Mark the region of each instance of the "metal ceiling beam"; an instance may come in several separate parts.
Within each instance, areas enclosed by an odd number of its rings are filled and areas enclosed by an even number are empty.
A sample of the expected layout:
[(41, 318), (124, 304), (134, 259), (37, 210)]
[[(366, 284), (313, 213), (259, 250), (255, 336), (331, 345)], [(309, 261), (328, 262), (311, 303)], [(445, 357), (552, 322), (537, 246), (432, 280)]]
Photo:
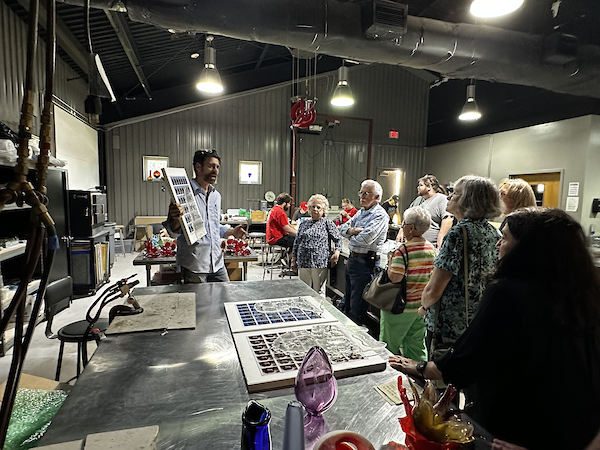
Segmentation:
[[(90, 74), (89, 61), (88, 53), (60, 18), (56, 17), (56, 37), (58, 45), (64, 50), (80, 69), (88, 75)], [(46, 12), (45, 2), (41, 1), (39, 7), (39, 24), (45, 29), (47, 29)], [(29, 12), (29, 0), (18, 0), (19, 5)]]
[(146, 77), (141, 66), (141, 57), (138, 50), (133, 36), (125, 18), (121, 13), (105, 10), (105, 13), (119, 40), (134, 71), (139, 81), (147, 96), (151, 101), (152, 97), (152, 94)]
[(269, 47), (270, 47), (270, 44), (265, 44), (262, 50), (262, 52), (255, 66), (254, 70), (255, 70), (259, 69), (261, 64), (265, 57)]

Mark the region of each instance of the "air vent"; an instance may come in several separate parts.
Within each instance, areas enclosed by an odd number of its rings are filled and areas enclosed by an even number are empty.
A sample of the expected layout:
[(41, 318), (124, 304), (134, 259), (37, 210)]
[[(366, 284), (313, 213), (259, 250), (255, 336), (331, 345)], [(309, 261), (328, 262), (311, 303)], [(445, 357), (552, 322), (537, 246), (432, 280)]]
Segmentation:
[(578, 54), (579, 42), (577, 37), (572, 35), (557, 32), (549, 35), (544, 38), (544, 43), (543, 62), (547, 64), (560, 65), (564, 65), (577, 59)]
[(388, 0), (374, 0), (366, 8), (364, 19), (364, 26), (365, 34), (372, 39), (389, 40), (400, 38), (407, 30), (407, 5)]

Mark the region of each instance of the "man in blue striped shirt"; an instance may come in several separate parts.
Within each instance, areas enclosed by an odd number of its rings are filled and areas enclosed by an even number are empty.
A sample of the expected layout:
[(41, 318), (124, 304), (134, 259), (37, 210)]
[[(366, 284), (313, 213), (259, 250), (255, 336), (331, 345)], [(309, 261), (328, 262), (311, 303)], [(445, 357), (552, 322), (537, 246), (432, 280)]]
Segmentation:
[(342, 303), (342, 309), (350, 319), (361, 326), (367, 309), (367, 304), (362, 297), (362, 293), (366, 285), (370, 282), (379, 263), (378, 251), (386, 239), (388, 227), (389, 218), (384, 208), (379, 204), (383, 194), (383, 190), (380, 184), (373, 180), (368, 179), (362, 182), (359, 194), (361, 209), (353, 218), (340, 227), (340, 231), (343, 236), (349, 239), (349, 257), (346, 265), (345, 280), (345, 293)]

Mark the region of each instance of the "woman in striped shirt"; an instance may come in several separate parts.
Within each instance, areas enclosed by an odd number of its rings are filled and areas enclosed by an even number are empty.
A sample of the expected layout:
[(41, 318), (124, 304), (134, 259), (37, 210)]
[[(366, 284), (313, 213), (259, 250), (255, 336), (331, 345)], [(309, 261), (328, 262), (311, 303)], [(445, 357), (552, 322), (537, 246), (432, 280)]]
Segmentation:
[(429, 212), (418, 206), (405, 210), (402, 227), (406, 241), (395, 251), (387, 270), (390, 280), (398, 284), (406, 276), (407, 288), (407, 301), (405, 311), (401, 314), (392, 314), (381, 310), (380, 323), (380, 340), (387, 343), (387, 348), (393, 353), (402, 355), (418, 361), (427, 359), (427, 351), (425, 343), (426, 328), (423, 318), (417, 313), (420, 303), (422, 292), (430, 278), (436, 253), (435, 247), (421, 235), (429, 229), (431, 218)]

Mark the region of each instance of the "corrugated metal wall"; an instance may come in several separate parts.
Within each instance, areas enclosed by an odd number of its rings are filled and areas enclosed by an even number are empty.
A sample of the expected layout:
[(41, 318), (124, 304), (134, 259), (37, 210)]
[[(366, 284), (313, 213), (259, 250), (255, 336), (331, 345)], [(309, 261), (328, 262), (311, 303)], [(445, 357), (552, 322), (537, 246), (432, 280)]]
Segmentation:
[[(171, 166), (187, 168), (189, 176), (193, 176), (192, 159), (194, 151), (200, 148), (216, 148), (223, 158), (218, 184), (223, 208), (258, 207), (266, 191), (290, 191), (291, 139), (289, 115), (291, 86), (279, 86), (206, 103), (185, 110), (115, 126), (107, 132), (107, 174), (109, 219), (118, 223), (130, 224), (137, 215), (166, 216), (170, 196), (162, 182), (143, 181), (143, 155), (169, 156)], [(350, 116), (373, 119), (373, 151), (371, 176), (375, 179), (377, 167), (401, 167), (416, 180), (420, 175), (426, 136), (428, 93), (428, 82), (401, 68), (388, 66), (371, 66), (351, 71), (351, 84), (356, 96), (357, 105), (346, 112), (333, 112), (328, 101), (336, 82), (335, 75), (320, 78), (317, 83), (319, 122), (324, 124), (326, 117)], [(326, 126), (320, 135), (299, 134), (297, 150), (297, 201), (303, 201), (316, 192), (325, 193), (333, 204), (338, 204), (343, 196), (355, 199), (362, 180), (366, 178), (368, 121), (341, 119), (341, 124), (330, 129)], [(238, 184), (239, 160), (263, 161), (263, 184), (259, 186)], [(388, 133), (391, 128), (397, 129), (402, 137), (390, 147)], [(406, 198), (416, 194), (412, 190)]]
[[(9, 126), (12, 130), (17, 131), (24, 92), (24, 85), (26, 66), (27, 44), (27, 26), (4, 2), (0, 2), (0, 120)], [(54, 94), (61, 99), (64, 105), (82, 113), (84, 112), (84, 101), (87, 95), (87, 86), (69, 66), (57, 56), (54, 84)], [(45, 42), (39, 38), (35, 62), (34, 89), (37, 94), (38, 101), (34, 106), (35, 121), (33, 130), (39, 130), (40, 125), (39, 121), (45, 81)]]
[[(143, 181), (143, 155), (168, 156), (170, 166), (187, 168), (188, 176), (193, 177), (192, 157), (195, 151), (202, 148), (215, 148), (223, 158), (217, 187), (222, 196), (222, 209), (241, 207), (259, 207), (258, 200), (263, 199), (266, 191), (271, 190), (278, 193), (289, 188), (291, 156), (290, 151), (289, 109), (290, 87), (286, 86), (240, 96), (151, 119), (115, 128), (107, 132), (107, 176), (109, 212), (109, 219), (126, 225), (138, 215), (166, 215), (170, 196), (162, 182)], [(239, 160), (263, 161), (263, 185), (240, 185), (238, 181)]]
[[(367, 121), (349, 118), (373, 119), (373, 138), (370, 178), (376, 179), (378, 168), (401, 168), (406, 174), (406, 182), (409, 187), (402, 192), (403, 204), (408, 205), (417, 194), (414, 188), (423, 168), (423, 152), (426, 142), (429, 85), (427, 81), (402, 68), (386, 65), (350, 67), (349, 81), (356, 103), (351, 108), (334, 108), (328, 103), (337, 82), (335, 73), (326, 79), (319, 79), (317, 85), (318, 108), (319, 116), (315, 122), (325, 126), (319, 135), (298, 134), (298, 175), (297, 203), (308, 198), (316, 192), (327, 196), (332, 205), (339, 205), (342, 198), (347, 197), (353, 201), (357, 201), (356, 195), (363, 180), (367, 177), (366, 164), (369, 125)], [(389, 132), (392, 128), (399, 132), (399, 139), (389, 139)], [(329, 128), (325, 122), (340, 119), (340, 124)]]

